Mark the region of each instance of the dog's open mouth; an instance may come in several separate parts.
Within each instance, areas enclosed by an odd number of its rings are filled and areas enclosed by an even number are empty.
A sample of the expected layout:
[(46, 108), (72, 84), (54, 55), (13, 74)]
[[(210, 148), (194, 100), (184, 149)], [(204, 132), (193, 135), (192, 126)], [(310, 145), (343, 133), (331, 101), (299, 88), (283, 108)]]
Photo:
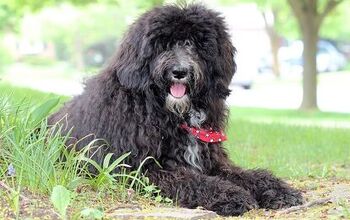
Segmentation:
[(173, 97), (178, 98), (183, 98), (181, 97), (185, 96), (186, 92), (186, 85), (181, 83), (173, 83), (170, 87), (170, 93)]

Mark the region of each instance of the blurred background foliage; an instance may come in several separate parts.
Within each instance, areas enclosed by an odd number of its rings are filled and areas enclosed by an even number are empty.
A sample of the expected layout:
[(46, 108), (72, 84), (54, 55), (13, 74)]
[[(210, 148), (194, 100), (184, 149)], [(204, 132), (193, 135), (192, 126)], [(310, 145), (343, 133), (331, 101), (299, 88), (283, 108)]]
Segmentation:
[[(199, 2), (223, 13), (228, 24), (234, 45), (238, 48), (237, 62), (239, 68), (233, 83), (246, 89), (250, 89), (254, 84), (257, 89), (261, 79), (271, 75), (277, 80), (299, 77), (301, 81), (307, 74), (303, 72), (305, 65), (316, 59), (317, 66), (311, 70), (312, 81), (306, 83), (306, 87), (311, 88), (308, 92), (304, 86), (303, 91), (313, 99), (309, 109), (317, 109), (316, 90), (316, 68), (318, 72), (336, 72), (349, 70), (350, 48), (350, 26), (345, 23), (350, 20), (350, 0), (304, 0), (302, 4), (315, 4), (315, 14), (321, 14), (326, 11), (322, 24), (316, 34), (321, 41), (317, 54), (308, 60), (303, 60), (303, 36), (297, 16), (293, 13), (291, 4), (297, 2), (292, 0), (151, 0), (1, 0), (0, 5), (0, 75), (2, 80), (18, 85), (46, 91), (47, 89), (37, 85), (46, 83), (39, 83), (39, 79), (50, 78), (55, 85), (54, 80), (61, 80), (62, 76), (66, 79), (78, 81), (85, 75), (96, 73), (114, 52), (118, 45), (126, 28), (142, 13), (153, 7), (169, 3), (177, 3), (182, 4), (194, 2)], [(341, 85), (344, 75), (347, 80), (348, 74), (342, 74), (338, 80)], [(334, 3), (338, 5), (327, 11), (328, 6)], [(25, 77), (38, 81), (31, 84)], [(350, 105), (343, 110), (350, 111)], [(255, 54), (249, 53), (254, 48)], [(343, 94), (343, 90), (335, 86)], [(76, 94), (72, 92), (67, 95)]]
[[(66, 0), (62, 1), (58, 0), (18, 0), (20, 1), (5, 0), (0, 3), (0, 36), (4, 37), (5, 34), (15, 34), (17, 38), (25, 37), (27, 41), (40, 41), (46, 43), (53, 44), (55, 51), (55, 55), (58, 60), (70, 61), (75, 64), (77, 68), (83, 68), (84, 62), (82, 55), (89, 46), (102, 41), (110, 41), (119, 39), (124, 31), (126, 26), (131, 23), (133, 18), (145, 10), (151, 7), (163, 3), (158, 0), (148, 1), (136, 0), (138, 1), (115, 0)], [(1, 48), (1, 63), (10, 62), (5, 48)]]
[[(282, 36), (289, 38), (296, 39), (300, 39), (300, 32), (298, 31), (297, 22), (292, 13), (290, 9), (286, 0), (220, 0), (220, 3), (226, 6), (230, 6), (234, 4), (251, 3), (257, 4), (259, 8), (262, 12), (267, 11), (273, 11), (275, 18), (275, 27), (278, 33)], [(341, 7), (335, 8), (331, 13), (325, 20), (321, 30), (320, 38), (327, 38), (337, 40), (349, 41), (350, 33), (350, 27), (345, 27), (344, 22), (350, 20), (350, 1), (345, 0), (341, 3)], [(318, 10), (323, 10), (329, 0), (318, 0)]]
[[(0, 35), (2, 38), (5, 34), (12, 33), (22, 37), (40, 39), (45, 42), (49, 42), (54, 44), (56, 53), (58, 59), (72, 61), (77, 67), (81, 66), (84, 58), (79, 58), (79, 54), (83, 53), (85, 49), (94, 44), (104, 40), (119, 39), (127, 26), (139, 14), (150, 8), (164, 3), (185, 2), (185, 1), (145, 0), (43, 0), (2, 0), (0, 3)], [(274, 29), (279, 36), (288, 39), (301, 39), (300, 33), (296, 22), (286, 0), (214, 0), (215, 4), (225, 7), (229, 7), (233, 5), (249, 3), (256, 4), (262, 13), (269, 12), (273, 18), (273, 25)], [(341, 7), (338, 7), (331, 12), (331, 16), (327, 16), (320, 31), (320, 38), (330, 39), (334, 41), (349, 41), (350, 29), (344, 22), (350, 20), (350, 13), (348, 13), (350, 6), (350, 1), (344, 1)], [(1, 63), (8, 62), (12, 60), (3, 54), (9, 54), (1, 46)], [(321, 9), (325, 7), (327, 0), (320, 0), (318, 5)], [(199, 1), (186, 1), (189, 2), (201, 2)], [(203, 1), (207, 3), (211, 1)]]

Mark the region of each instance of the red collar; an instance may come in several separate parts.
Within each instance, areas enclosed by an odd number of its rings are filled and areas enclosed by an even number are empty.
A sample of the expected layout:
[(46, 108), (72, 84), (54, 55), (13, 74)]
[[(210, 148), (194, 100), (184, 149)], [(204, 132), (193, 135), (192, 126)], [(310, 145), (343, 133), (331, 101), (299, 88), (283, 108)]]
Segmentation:
[(195, 137), (200, 140), (204, 142), (210, 143), (214, 143), (221, 142), (227, 140), (227, 138), (223, 132), (221, 131), (213, 131), (211, 127), (209, 130), (194, 127), (190, 127), (186, 124), (181, 124), (180, 127), (186, 130)]

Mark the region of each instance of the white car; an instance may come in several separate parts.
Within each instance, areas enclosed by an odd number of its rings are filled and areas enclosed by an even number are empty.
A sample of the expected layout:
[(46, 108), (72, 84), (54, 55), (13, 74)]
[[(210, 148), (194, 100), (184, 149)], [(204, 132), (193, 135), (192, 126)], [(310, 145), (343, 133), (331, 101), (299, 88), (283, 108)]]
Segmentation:
[[(346, 63), (346, 59), (344, 55), (338, 51), (336, 47), (329, 42), (321, 39), (318, 43), (318, 50), (316, 59), (317, 63), (317, 68), (318, 72), (331, 72), (338, 71), (345, 67)], [(287, 72), (297, 72), (301, 73), (303, 69), (303, 62), (302, 58), (303, 48), (303, 41), (294, 41), (290, 45), (280, 48), (279, 53), (279, 57), (281, 64), (282, 71)]]

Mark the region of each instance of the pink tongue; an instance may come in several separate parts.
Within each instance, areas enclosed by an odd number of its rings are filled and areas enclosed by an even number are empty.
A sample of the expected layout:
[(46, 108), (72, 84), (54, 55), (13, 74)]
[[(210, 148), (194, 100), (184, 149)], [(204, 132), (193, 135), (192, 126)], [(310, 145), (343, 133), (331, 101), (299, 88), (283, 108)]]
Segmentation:
[(180, 98), (184, 96), (186, 91), (186, 86), (180, 83), (177, 83), (173, 84), (170, 88), (171, 95), (177, 98)]

